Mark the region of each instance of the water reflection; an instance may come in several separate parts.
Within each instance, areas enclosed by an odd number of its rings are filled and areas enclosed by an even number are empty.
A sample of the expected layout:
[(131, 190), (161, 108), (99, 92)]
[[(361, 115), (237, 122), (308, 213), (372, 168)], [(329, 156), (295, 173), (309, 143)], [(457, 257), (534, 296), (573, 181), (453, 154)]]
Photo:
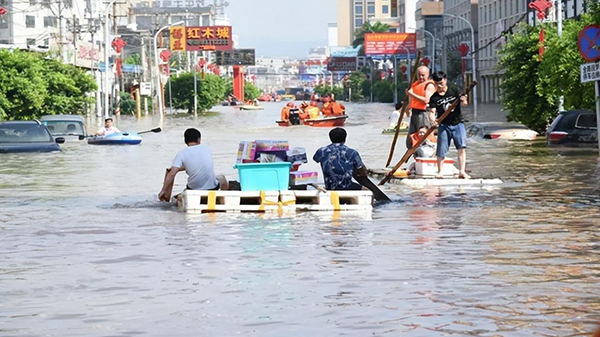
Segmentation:
[[(148, 335), (289, 335), (291, 331), (304, 335), (501, 336), (558, 336), (581, 335), (592, 330), (600, 309), (600, 269), (599, 252), (600, 167), (594, 150), (548, 149), (543, 142), (499, 142), (469, 139), (468, 167), (475, 177), (500, 177), (506, 183), (497, 187), (412, 187), (388, 185), (386, 191), (394, 200), (367, 214), (328, 213), (276, 214), (182, 214), (175, 207), (156, 202), (165, 169), (183, 144), (182, 133), (188, 127), (198, 127), (213, 152), (217, 169), (232, 179), (237, 178), (233, 165), (239, 140), (288, 139), (293, 146), (305, 146), (309, 155), (329, 141), (326, 128), (281, 128), (275, 125), (280, 105), (267, 103), (265, 111), (239, 111), (230, 107), (218, 107), (219, 114), (202, 118), (177, 117), (164, 119), (164, 133), (145, 136), (141, 147), (94, 147), (79, 143), (67, 143), (59, 154), (2, 155), (0, 166), (0, 255), (0, 284), (2, 336), (51, 335), (71, 336)], [(391, 108), (386, 105), (349, 105), (348, 145), (357, 149), (368, 167), (380, 167), (387, 157), (391, 136), (381, 134)], [(155, 127), (159, 121), (150, 117), (138, 121), (125, 115), (115, 122), (120, 129), (141, 131)], [(183, 189), (186, 177), (179, 175), (175, 189)], [(90, 119), (87, 128), (93, 130), (101, 124)], [(395, 161), (405, 152), (400, 140)], [(316, 163), (308, 163), (306, 169), (320, 170)]]

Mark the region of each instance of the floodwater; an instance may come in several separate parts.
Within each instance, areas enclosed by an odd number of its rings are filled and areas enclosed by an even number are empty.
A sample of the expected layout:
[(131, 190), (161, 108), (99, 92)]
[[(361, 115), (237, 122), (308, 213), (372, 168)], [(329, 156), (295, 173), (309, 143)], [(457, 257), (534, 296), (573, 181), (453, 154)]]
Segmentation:
[[(215, 107), (219, 114), (197, 118), (168, 116), (162, 133), (145, 135), (141, 146), (117, 147), (89, 146), (83, 142), (64, 144), (62, 153), (1, 155), (0, 169), (0, 336), (447, 336), (584, 336), (594, 329), (600, 315), (600, 177), (599, 159), (595, 150), (559, 150), (547, 148), (543, 142), (468, 141), (468, 167), (474, 177), (499, 177), (506, 182), (498, 188), (432, 187), (417, 189), (390, 184), (385, 190), (395, 202), (377, 206), (371, 216), (355, 215), (302, 214), (295, 216), (244, 214), (186, 214), (156, 200), (165, 172), (176, 152), (184, 147), (182, 133), (188, 126), (201, 129), (204, 143), (212, 148), (217, 171), (237, 180), (233, 166), (239, 140), (288, 139), (292, 146), (306, 146), (309, 155), (328, 142), (327, 128), (279, 128), (274, 122), (283, 103), (270, 103), (264, 111), (239, 111), (230, 107)], [(392, 109), (389, 105), (348, 105), (348, 145), (359, 150), (367, 167), (383, 167), (392, 136), (380, 134)], [(115, 123), (122, 130), (148, 130), (158, 125), (158, 119), (123, 116)], [(175, 190), (185, 187), (185, 174), (178, 175)], [(394, 160), (398, 160), (405, 150), (401, 140)], [(92, 120), (89, 129), (99, 127), (99, 121)], [(314, 162), (304, 168), (319, 169)]]

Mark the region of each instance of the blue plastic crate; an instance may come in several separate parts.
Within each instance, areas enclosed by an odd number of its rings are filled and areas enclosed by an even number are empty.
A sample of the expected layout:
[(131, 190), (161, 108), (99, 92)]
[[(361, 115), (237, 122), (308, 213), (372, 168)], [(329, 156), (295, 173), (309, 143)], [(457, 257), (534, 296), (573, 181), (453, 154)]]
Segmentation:
[(239, 172), (240, 183), (242, 191), (264, 191), (289, 190), (289, 180), (291, 163), (287, 162), (273, 162), (271, 163), (249, 163), (237, 164), (234, 166)]

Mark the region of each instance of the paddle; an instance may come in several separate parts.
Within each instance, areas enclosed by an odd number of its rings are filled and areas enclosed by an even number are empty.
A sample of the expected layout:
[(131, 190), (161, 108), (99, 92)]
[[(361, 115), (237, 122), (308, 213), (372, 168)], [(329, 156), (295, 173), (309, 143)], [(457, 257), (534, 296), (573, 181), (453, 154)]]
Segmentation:
[[(398, 137), (401, 124), (406, 112), (408, 108), (409, 96), (410, 95), (406, 94), (402, 104), (401, 112), (396, 126), (393, 140), (391, 146), (390, 151), (385, 167), (389, 166), (393, 157), (393, 155)], [(421, 51), (419, 51), (416, 59), (415, 60), (415, 64), (412, 71), (411, 78), (411, 85), (416, 81), (417, 73), (417, 69), (420, 62), (421, 56)]]
[[(437, 127), (433, 126), (428, 129), (428, 130), (423, 137), (421, 137), (417, 143), (412, 146), (404, 155), (399, 162), (395, 165), (393, 169), (387, 173), (385, 177), (381, 180), (379, 184), (380, 186), (384, 184), (390, 180), (395, 172), (413, 155), (416, 150), (427, 138)], [(461, 102), (460, 97), (455, 100), (445, 112), (436, 120), (436, 124), (439, 125), (454, 109)], [(477, 83), (477, 81), (473, 81), (471, 84), (461, 96), (466, 95), (470, 92)]]
[(159, 127), (149, 130), (140, 132), (138, 132), (138, 135), (141, 134), (153, 132), (151, 133), (158, 133), (162, 131), (163, 130)]

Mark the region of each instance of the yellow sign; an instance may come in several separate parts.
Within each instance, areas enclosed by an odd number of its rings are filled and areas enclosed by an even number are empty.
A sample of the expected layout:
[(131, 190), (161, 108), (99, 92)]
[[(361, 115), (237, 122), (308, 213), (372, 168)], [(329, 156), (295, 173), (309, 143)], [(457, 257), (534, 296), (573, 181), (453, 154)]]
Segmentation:
[(174, 26), (170, 28), (170, 49), (172, 52), (175, 51), (186, 51), (186, 40), (185, 27), (183, 26)]

